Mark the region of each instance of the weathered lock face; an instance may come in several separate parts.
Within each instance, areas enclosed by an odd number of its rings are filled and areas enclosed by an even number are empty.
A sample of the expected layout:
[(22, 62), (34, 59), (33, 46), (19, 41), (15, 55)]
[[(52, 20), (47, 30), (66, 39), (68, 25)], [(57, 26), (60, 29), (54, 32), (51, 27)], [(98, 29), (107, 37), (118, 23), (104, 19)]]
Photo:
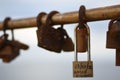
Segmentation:
[(73, 77), (93, 77), (93, 62), (91, 61), (74, 61), (73, 64)]
[(12, 47), (8, 45), (8, 46), (3, 47), (5, 48), (0, 49), (0, 56), (1, 58), (7, 56), (9, 56), (13, 54), (12, 49)]
[(19, 57), (19, 48), (15, 47), (13, 48), (12, 48), (11, 52), (12, 50), (12, 54), (11, 55), (7, 55), (3, 57), (2, 58), (3, 62), (8, 63), (15, 59), (18, 55)]
[(120, 21), (118, 20), (113, 20), (115, 21), (111, 20), (109, 24), (109, 31), (107, 31), (107, 35), (106, 48), (120, 49)]
[(75, 37), (76, 35), (76, 51), (79, 52), (86, 52), (87, 50), (87, 42), (88, 38), (87, 40), (88, 36), (86, 27), (81, 28), (80, 29), (78, 25), (75, 30), (75, 35), (76, 33)]

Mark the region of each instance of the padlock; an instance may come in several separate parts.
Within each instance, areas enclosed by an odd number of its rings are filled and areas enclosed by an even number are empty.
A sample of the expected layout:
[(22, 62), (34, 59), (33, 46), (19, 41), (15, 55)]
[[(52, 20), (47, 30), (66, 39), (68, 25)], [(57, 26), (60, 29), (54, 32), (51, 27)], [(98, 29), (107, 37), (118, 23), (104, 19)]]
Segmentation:
[(74, 44), (72, 40), (69, 36), (67, 32), (63, 27), (63, 25), (60, 26), (62, 27), (58, 28), (62, 30), (60, 31), (63, 32), (63, 39), (64, 37), (63, 42), (63, 46), (62, 47), (63, 51), (68, 52), (74, 51)]
[(6, 17), (3, 23), (3, 31), (4, 33), (1, 37), (2, 45), (1, 43), (0, 52), (0, 58), (2, 58), (8, 55), (8, 56), (12, 54), (12, 48), (9, 44), (8, 46), (8, 34), (6, 32), (7, 24), (10, 19), (8, 16), (7, 19)]
[(107, 32), (107, 37), (106, 44), (106, 48), (119, 49), (120, 49), (120, 18), (118, 18), (111, 20), (109, 23), (109, 30)]
[(78, 25), (75, 30), (76, 42), (76, 48), (77, 52), (86, 52), (87, 50), (87, 45), (88, 47), (87, 42), (88, 38), (87, 40), (88, 36), (86, 27), (84, 27), (80, 28), (79, 25)]
[(0, 43), (0, 58), (2, 58), (3, 62), (7, 62), (7, 63), (12, 61), (13, 60), (19, 55), (20, 49), (26, 50), (27, 48), (28, 50), (28, 46), (25, 44), (21, 43), (18, 41), (14, 40), (14, 36), (13, 29), (11, 29), (12, 36), (12, 40), (8, 40), (8, 33), (7, 35), (6, 30), (8, 26), (7, 24), (10, 19), (8, 16), (4, 21), (3, 27), (3, 31), (4, 33), (0, 38), (1, 42)]
[[(88, 60), (86, 61), (78, 61), (78, 56), (77, 58), (78, 54), (77, 53), (79, 52), (75, 51), (75, 61), (73, 61), (73, 76), (74, 78), (87, 77), (93, 77), (93, 61), (91, 61), (90, 48), (90, 30), (88, 26), (87, 25), (86, 23), (85, 25), (87, 29), (88, 35), (88, 54), (87, 52), (88, 56)], [(76, 48), (76, 47), (75, 46), (75, 48)]]
[(63, 43), (63, 34), (59, 28), (57, 28), (57, 29), (53, 27), (53, 24), (51, 18), (52, 20), (52, 16), (58, 13), (57, 11), (53, 11), (49, 14), (48, 15), (46, 21), (45, 26), (41, 28), (42, 30), (41, 41), (42, 42), (38, 44), (38, 46), (43, 48), (47, 50), (59, 53), (61, 52)]

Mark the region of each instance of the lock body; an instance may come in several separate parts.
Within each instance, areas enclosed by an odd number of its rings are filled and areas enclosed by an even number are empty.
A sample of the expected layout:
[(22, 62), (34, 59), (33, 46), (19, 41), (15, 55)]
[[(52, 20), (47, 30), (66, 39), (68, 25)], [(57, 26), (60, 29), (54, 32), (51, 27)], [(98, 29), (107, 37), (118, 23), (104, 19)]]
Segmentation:
[(86, 52), (87, 50), (87, 48), (88, 44), (87, 46), (88, 37), (87, 39), (88, 34), (87, 36), (87, 31), (86, 27), (81, 28), (80, 29), (78, 25), (75, 30), (76, 42), (76, 51), (79, 52)]
[(3, 62), (8, 63), (15, 59), (18, 55), (19, 57), (19, 52), (20, 52), (19, 48), (14, 48), (16, 47), (12, 48), (11, 52), (12, 50), (12, 54), (11, 55), (7, 55), (3, 57), (2, 58)]
[(107, 35), (106, 48), (119, 49), (120, 49), (120, 21), (116, 20), (115, 21), (111, 21), (109, 24), (109, 30), (107, 31)]
[[(27, 47), (24, 45), (25, 46), (21, 45), (22, 44), (17, 41), (13, 40), (6, 40), (0, 49), (0, 58), (4, 61), (2, 62), (8, 63), (15, 59), (19, 54), (20, 50), (21, 49), (23, 48), (26, 49), (29, 47), (25, 48)], [(4, 40), (4, 39), (3, 38), (3, 40)]]
[(12, 47), (8, 45), (9, 46), (6, 46), (0, 50), (0, 57), (3, 58), (3, 57), (12, 55), (13, 51), (12, 53)]
[(93, 62), (91, 61), (74, 61), (73, 64), (73, 77), (93, 77)]

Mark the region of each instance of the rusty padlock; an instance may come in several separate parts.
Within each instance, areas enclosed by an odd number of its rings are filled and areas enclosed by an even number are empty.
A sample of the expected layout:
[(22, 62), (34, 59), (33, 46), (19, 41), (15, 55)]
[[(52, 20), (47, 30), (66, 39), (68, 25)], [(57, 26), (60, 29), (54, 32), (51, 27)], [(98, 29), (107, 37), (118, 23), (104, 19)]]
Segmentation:
[(61, 29), (63, 33), (64, 40), (63, 41), (63, 48), (62, 46), (63, 51), (65, 51), (69, 52), (74, 51), (74, 44), (72, 40), (69, 36), (67, 32), (63, 27), (63, 25), (61, 25)]
[(84, 24), (87, 22), (84, 20), (85, 14), (85, 7), (83, 6), (81, 6), (79, 12), (79, 23), (77, 27), (75, 29), (76, 43), (76, 51), (79, 52), (86, 52), (87, 50), (87, 45), (88, 47), (87, 43), (88, 39), (88, 35), (87, 30)]
[(0, 58), (2, 58), (6, 56), (7, 55), (11, 55), (12, 54), (12, 50), (10, 45), (7, 44), (8, 40), (8, 34), (6, 32), (7, 24), (10, 19), (8, 16), (7, 19), (6, 17), (3, 23), (3, 31), (4, 33), (1, 37), (1, 41), (4, 43), (1, 44), (0, 51)]
[[(90, 51), (91, 53), (90, 48), (90, 30), (87, 24), (84, 24), (86, 27), (88, 34), (88, 39), (87, 44), (88, 42), (88, 49), (87, 47), (88, 51), (87, 49), (88, 53), (86, 54), (88, 54), (87, 58), (88, 57), (87, 59), (89, 60), (85, 61), (78, 61), (78, 56), (77, 58), (78, 54), (77, 53), (79, 52), (75, 51), (75, 61), (73, 63), (73, 76), (74, 78), (85, 77), (93, 77), (93, 61), (91, 59), (91, 55)], [(76, 47), (75, 46), (75, 48), (76, 48)]]
[(107, 32), (107, 37), (106, 44), (106, 48), (119, 49), (120, 49), (120, 18), (118, 18), (111, 20), (109, 23), (109, 30)]
[[(6, 17), (3, 23), (3, 31), (4, 33), (2, 37), (0, 38), (5, 42), (3, 43), (2, 44), (2, 45), (0, 49), (0, 58), (2, 58), (4, 62), (10, 62), (12, 60), (13, 56), (13, 55), (19, 54), (19, 49), (17, 45), (12, 45), (11, 40), (8, 40), (8, 33), (7, 35), (6, 30), (8, 26), (8, 24), (7, 24), (10, 19), (8, 16), (7, 19)], [(12, 34), (12, 41), (14, 37)], [(14, 57), (15, 57), (16, 56), (14, 56)], [(8, 60), (8, 58), (9, 58), (9, 59)]]
[[(18, 55), (19, 57), (20, 52), (20, 48), (21, 49), (25, 50), (29, 48), (29, 46), (18, 41), (14, 40), (14, 36), (12, 33), (12, 40), (7, 40), (5, 43), (5, 47), (4, 45), (3, 49), (0, 50), (0, 55), (3, 61), (3, 62), (8, 63), (15, 59)], [(12, 32), (13, 34), (13, 31)]]
[[(42, 30), (42, 34), (40, 39), (41, 41), (38, 45), (38, 46), (43, 48), (47, 50), (55, 52), (60, 53), (62, 49), (62, 46), (63, 42), (62, 44), (63, 40), (63, 35), (61, 34), (63, 34), (59, 28), (57, 28), (57, 29), (53, 27), (53, 24), (51, 18), (52, 20), (52, 16), (58, 13), (57, 11), (54, 11), (50, 12), (50, 14), (48, 14), (45, 25), (43, 25), (45, 26), (41, 28)], [(39, 37), (39, 34), (38, 35)]]

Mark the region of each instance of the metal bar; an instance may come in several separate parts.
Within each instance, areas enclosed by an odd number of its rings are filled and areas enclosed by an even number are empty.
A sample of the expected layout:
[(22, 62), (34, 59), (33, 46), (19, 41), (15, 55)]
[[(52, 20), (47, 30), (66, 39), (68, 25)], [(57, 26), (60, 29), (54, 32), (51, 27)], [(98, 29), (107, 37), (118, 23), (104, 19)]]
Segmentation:
[[(112, 19), (118, 17), (120, 17), (120, 5), (114, 5), (112, 6), (97, 8), (86, 10), (86, 14), (85, 12), (86, 16), (85, 17), (88, 22), (92, 21), (96, 21), (105, 20)], [(77, 23), (78, 21), (78, 11), (76, 11), (74, 12), (65, 13), (61, 14), (57, 14), (52, 17), (52, 20), (54, 24), (66, 24)], [(17, 29), (18, 28), (25, 28), (36, 27), (36, 17), (31, 17), (33, 18), (28, 18), (20, 19), (12, 20), (8, 22), (8, 29), (13, 28)], [(43, 16), (42, 21), (42, 23), (46, 23), (45, 22), (47, 15), (45, 16)], [(0, 31), (2, 28), (2, 24), (4, 23), (0, 22)]]

